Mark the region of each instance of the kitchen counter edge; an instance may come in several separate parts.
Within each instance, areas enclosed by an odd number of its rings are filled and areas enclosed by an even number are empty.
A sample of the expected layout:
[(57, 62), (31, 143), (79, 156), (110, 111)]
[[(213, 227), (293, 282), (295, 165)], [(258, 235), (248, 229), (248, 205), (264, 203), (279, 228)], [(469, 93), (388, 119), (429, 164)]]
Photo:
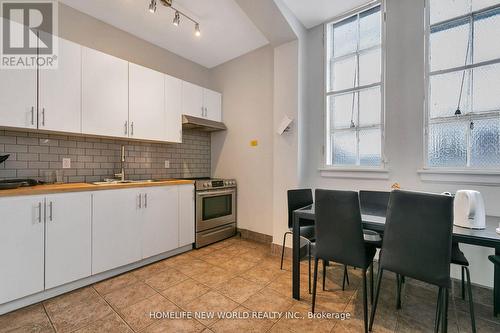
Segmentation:
[(0, 197), (22, 196), (35, 195), (51, 194), (75, 192), (95, 191), (108, 190), (133, 188), (150, 187), (166, 186), (185, 185), (194, 184), (194, 181), (190, 180), (166, 180), (164, 181), (158, 181), (150, 183), (148, 182), (141, 183), (141, 182), (114, 184), (95, 185), (90, 183), (76, 183), (56, 184), (40, 185), (29, 187), (23, 187), (15, 189), (4, 190), (0, 190)]

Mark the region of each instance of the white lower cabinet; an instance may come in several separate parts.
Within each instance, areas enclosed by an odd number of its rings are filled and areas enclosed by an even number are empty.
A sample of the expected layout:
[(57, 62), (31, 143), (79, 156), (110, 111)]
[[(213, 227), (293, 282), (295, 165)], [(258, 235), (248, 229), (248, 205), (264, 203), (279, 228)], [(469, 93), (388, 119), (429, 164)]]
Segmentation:
[(142, 191), (141, 197), (143, 201), (141, 207), (142, 247), (142, 257), (146, 258), (178, 248), (179, 224), (178, 226), (179, 216), (178, 208), (179, 202), (179, 192), (177, 186), (167, 186), (165, 187), (152, 187)]
[(134, 262), (142, 259), (141, 246), (141, 223), (139, 214), (140, 194), (140, 189), (131, 189), (109, 190), (94, 192), (93, 217), (92, 242), (92, 274), (96, 274)]
[(89, 193), (67, 193), (47, 196), (45, 200), (45, 213), (46, 229), (45, 238), (46, 242), (45, 253), (45, 290), (71, 282), (91, 275), (91, 227), (92, 195)]
[(180, 247), (192, 244), (195, 242), (195, 193), (193, 185), (179, 185), (179, 247)]
[(2, 216), (0, 225), (1, 229), (0, 236), (0, 261), (1, 265), (0, 282), (0, 304), (42, 291), (44, 287), (44, 222), (43, 215), (44, 197), (34, 196), (0, 198), (0, 216)]

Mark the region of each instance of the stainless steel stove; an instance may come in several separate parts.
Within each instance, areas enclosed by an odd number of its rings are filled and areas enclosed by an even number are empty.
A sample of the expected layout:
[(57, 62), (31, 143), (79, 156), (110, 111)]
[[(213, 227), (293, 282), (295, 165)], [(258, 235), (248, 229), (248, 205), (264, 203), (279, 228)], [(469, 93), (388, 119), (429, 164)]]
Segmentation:
[(237, 220), (236, 215), (237, 209), (236, 208), (237, 184), (235, 179), (221, 179), (199, 178), (195, 179), (196, 199), (196, 238), (195, 247), (199, 248), (218, 241), (234, 236), (236, 233)]

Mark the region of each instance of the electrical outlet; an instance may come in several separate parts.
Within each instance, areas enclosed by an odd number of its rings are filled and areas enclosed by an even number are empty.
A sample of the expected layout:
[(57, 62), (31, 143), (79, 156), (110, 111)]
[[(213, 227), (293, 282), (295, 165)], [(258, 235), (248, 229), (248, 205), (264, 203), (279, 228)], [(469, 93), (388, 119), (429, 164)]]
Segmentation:
[(63, 158), (62, 161), (62, 165), (63, 169), (70, 169), (71, 167), (71, 159), (69, 158)]
[(165, 160), (165, 167), (166, 169), (170, 168), (170, 161), (169, 160)]

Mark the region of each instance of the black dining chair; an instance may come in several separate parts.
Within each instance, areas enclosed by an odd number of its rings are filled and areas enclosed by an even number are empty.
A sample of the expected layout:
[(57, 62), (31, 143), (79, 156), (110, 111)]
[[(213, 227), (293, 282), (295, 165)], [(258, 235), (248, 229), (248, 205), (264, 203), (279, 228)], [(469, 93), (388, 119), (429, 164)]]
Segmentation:
[(451, 284), (450, 271), (453, 217), (453, 198), (448, 196), (433, 194), (402, 191), (396, 190), (391, 193), (387, 213), (383, 243), (379, 263), (379, 272), (377, 278), (376, 294), (371, 314), (370, 330), (372, 330), (384, 271), (391, 271), (398, 275), (413, 278), (437, 286), (439, 290), (436, 311), (435, 329), (437, 333), (442, 316), (442, 331), (447, 332), (448, 297)]
[(349, 191), (315, 190), (316, 238), (314, 264), (313, 290), (312, 301), (312, 313), (315, 309), (318, 266), (318, 260), (332, 261), (362, 269), (363, 285), (363, 301), (365, 332), (368, 332), (367, 276), (366, 278), (367, 269), (373, 264), (373, 260), (376, 250), (375, 246), (365, 243), (363, 233), (361, 215), (359, 205), (359, 197), (357, 192)]
[(385, 217), (389, 201), (390, 193), (391, 192), (381, 191), (359, 190), (360, 208), (362, 214), (380, 216)]
[[(288, 208), (288, 225), (289, 231), (285, 232), (283, 238), (281, 258), (280, 269), (283, 269), (283, 265), (286, 237), (289, 235), (293, 235), (292, 228), (293, 230), (293, 212), (296, 210), (313, 204), (313, 197), (311, 189), (296, 189), (292, 190), (288, 190), (287, 194)], [(307, 242), (308, 257), (309, 263), (309, 292), (311, 292), (311, 268), (310, 270), (311, 262), (312, 243), (315, 239), (315, 228), (313, 224), (309, 226), (304, 226), (300, 227), (300, 237)]]

